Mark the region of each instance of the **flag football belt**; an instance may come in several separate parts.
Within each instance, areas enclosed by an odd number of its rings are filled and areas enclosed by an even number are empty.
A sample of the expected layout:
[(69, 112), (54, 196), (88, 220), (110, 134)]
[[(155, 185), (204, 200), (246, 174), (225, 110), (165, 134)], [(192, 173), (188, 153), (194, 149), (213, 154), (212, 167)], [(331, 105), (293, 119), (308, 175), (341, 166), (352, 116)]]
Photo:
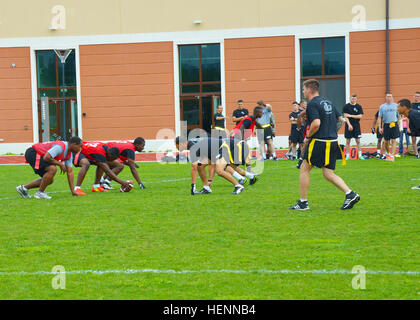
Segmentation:
[(213, 129), (221, 131), (225, 131), (225, 128), (215, 126)]
[[(231, 152), (230, 147), (226, 142), (223, 142), (220, 148), (221, 149), (224, 147), (226, 147), (229, 155), (230, 161), (233, 165), (234, 164), (234, 160)], [(239, 158), (239, 162), (242, 163), (242, 142), (247, 143), (244, 141), (239, 141), (236, 145), (238, 148)], [(249, 154), (245, 160), (247, 162), (248, 159), (250, 155)]]
[(393, 128), (397, 125), (396, 124), (395, 122), (391, 122), (390, 124), (389, 122), (389, 128)]
[(36, 155), (35, 166), (34, 164), (34, 169), (38, 170), (39, 169), (41, 156), (37, 153)]
[(326, 143), (325, 154), (325, 161), (324, 165), (325, 167), (329, 165), (330, 163), (330, 158), (331, 142), (337, 142), (338, 145), (342, 156), (342, 165), (345, 166), (346, 164), (346, 160), (342, 149), (339, 143), (338, 144), (338, 139), (332, 140), (316, 139), (312, 139), (312, 140), (309, 145), (308, 152), (308, 161), (309, 165), (312, 165), (310, 160), (312, 155), (313, 149), (316, 141), (324, 142)]
[(78, 160), (80, 156), (80, 152), (79, 152), (75, 155), (74, 160), (73, 162), (75, 166), (77, 166)]
[(265, 129), (271, 126), (270, 124), (268, 124), (260, 126), (264, 129)]

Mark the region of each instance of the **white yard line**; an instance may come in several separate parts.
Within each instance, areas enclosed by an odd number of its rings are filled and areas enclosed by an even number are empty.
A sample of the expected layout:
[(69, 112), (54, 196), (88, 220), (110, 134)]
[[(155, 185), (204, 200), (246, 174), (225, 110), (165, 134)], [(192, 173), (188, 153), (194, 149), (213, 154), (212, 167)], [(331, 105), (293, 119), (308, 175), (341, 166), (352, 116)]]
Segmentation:
[[(74, 274), (94, 274), (98, 275), (111, 274), (142, 274), (146, 273), (163, 274), (322, 274), (320, 275), (329, 274), (355, 274), (350, 270), (327, 270), (323, 269), (319, 270), (292, 270), (288, 269), (278, 270), (268, 270), (264, 269), (254, 270), (231, 270), (227, 269), (213, 270), (174, 270), (170, 269), (166, 270), (154, 269), (127, 269), (125, 270), (73, 270), (65, 271), (65, 274), (69, 275)], [(420, 276), (420, 271), (393, 271), (371, 270), (366, 270), (366, 274), (379, 275), (397, 275)], [(54, 275), (61, 274), (58, 272), (42, 271), (35, 271), (31, 272), (23, 271), (18, 271), (16, 272), (0, 272), (0, 276), (29, 275)]]

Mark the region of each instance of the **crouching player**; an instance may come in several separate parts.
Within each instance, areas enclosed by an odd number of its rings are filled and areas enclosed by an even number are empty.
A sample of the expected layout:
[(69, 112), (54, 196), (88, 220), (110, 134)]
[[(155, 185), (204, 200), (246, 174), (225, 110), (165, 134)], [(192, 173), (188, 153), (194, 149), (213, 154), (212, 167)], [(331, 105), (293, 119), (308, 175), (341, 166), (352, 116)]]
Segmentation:
[(91, 191), (94, 192), (109, 192), (100, 186), (100, 180), (104, 172), (113, 180), (121, 184), (123, 188), (129, 188), (130, 182), (119, 179), (106, 163), (108, 162), (112, 162), (120, 157), (120, 153), (118, 148), (109, 148), (106, 144), (99, 142), (84, 142), (80, 153), (76, 154), (74, 158), (74, 165), (81, 168), (79, 172), (75, 189), (78, 195), (87, 195), (81, 188), (82, 183), (91, 164), (93, 164), (97, 166), (95, 181)]
[(74, 196), (78, 196), (74, 189), (74, 177), (72, 167), (72, 153), (75, 152), (75, 153), (79, 152), (82, 146), (82, 140), (78, 137), (72, 137), (68, 142), (60, 141), (41, 143), (36, 144), (26, 150), (25, 157), (26, 161), (30, 164), (36, 174), (42, 177), (27, 184), (16, 187), (17, 192), (24, 198), (31, 198), (28, 191), (29, 189), (38, 188), (40, 189), (35, 193), (34, 198), (41, 199), (52, 199), (45, 191), (48, 185), (52, 184), (57, 171), (57, 166), (59, 166), (62, 174), (66, 172), (71, 192)]
[[(145, 145), (145, 140), (141, 137), (137, 137), (134, 142), (128, 141), (120, 141), (110, 142), (106, 144), (110, 148), (118, 148), (120, 152), (119, 159), (107, 163), (117, 177), (124, 168), (124, 165), (127, 165), (130, 169), (134, 179), (136, 180), (141, 190), (146, 188), (142, 182), (137, 171), (137, 168), (135, 160), (135, 152), (142, 152)], [(110, 179), (108, 175), (104, 175), (101, 179), (100, 183), (101, 187), (107, 190), (111, 190), (113, 189), (110, 184)]]
[[(240, 164), (245, 164), (249, 157), (249, 149), (247, 144), (243, 141), (241, 142), (242, 150), (237, 149), (232, 150), (225, 140), (210, 138), (204, 138), (195, 143), (191, 141), (187, 141), (185, 138), (177, 137), (175, 141), (178, 150), (182, 151), (186, 150), (190, 150), (190, 157), (192, 165), (197, 164), (199, 174), (202, 179), (205, 186), (209, 186), (209, 184), (204, 177), (205, 177), (204, 165), (210, 165), (215, 164), (215, 170), (217, 174), (233, 184), (235, 188), (233, 194), (240, 194), (244, 189), (243, 185), (246, 181), (245, 176), (250, 178), (250, 184), (254, 184), (257, 180), (256, 175), (245, 171), (236, 166)], [(241, 161), (235, 164), (233, 155)], [(199, 193), (210, 193), (205, 191)], [(212, 178), (212, 173), (210, 173), (210, 177)], [(203, 190), (208, 190), (208, 188), (204, 188)]]

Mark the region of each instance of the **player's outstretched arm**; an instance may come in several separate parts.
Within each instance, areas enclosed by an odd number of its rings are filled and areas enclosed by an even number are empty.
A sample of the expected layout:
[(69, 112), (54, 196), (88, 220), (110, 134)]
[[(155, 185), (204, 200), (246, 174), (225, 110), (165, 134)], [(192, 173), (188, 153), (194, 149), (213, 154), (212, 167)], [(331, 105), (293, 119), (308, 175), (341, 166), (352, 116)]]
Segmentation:
[(134, 179), (136, 180), (140, 187), (140, 189), (145, 189), (144, 185), (143, 185), (138, 173), (136, 166), (135, 160), (129, 159), (127, 161)]
[(66, 169), (67, 177), (70, 189), (73, 196), (78, 196), (78, 193), (75, 192), (74, 187), (74, 176), (73, 172), (72, 167), (66, 167)]

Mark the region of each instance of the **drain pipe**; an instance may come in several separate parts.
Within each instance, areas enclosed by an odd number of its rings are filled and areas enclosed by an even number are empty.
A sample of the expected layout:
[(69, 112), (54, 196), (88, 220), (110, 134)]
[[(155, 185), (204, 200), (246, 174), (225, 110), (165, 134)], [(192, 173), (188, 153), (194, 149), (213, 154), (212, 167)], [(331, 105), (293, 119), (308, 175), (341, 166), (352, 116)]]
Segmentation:
[(386, 0), (386, 93), (390, 93), (390, 51), (389, 26), (389, 0)]

